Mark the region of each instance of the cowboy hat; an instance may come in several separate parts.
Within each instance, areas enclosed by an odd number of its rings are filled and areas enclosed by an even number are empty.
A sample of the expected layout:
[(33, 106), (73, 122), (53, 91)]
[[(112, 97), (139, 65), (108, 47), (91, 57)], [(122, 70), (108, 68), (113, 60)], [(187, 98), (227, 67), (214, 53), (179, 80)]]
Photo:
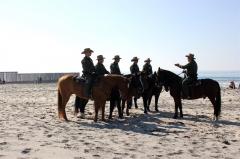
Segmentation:
[(117, 59), (121, 59), (119, 55), (115, 55), (113, 59), (113, 60)]
[(144, 62), (150, 62), (153, 61), (149, 59), (151, 58), (147, 58)]
[(97, 58), (97, 60), (102, 60), (106, 58), (102, 56), (104, 55), (98, 55)]
[(130, 60), (133, 61), (138, 61), (140, 59), (138, 57), (134, 57)]
[(83, 52), (80, 54), (90, 53), (95, 52), (89, 48), (85, 48)]
[(195, 59), (194, 54), (190, 53), (187, 55), (185, 56), (193, 59)]

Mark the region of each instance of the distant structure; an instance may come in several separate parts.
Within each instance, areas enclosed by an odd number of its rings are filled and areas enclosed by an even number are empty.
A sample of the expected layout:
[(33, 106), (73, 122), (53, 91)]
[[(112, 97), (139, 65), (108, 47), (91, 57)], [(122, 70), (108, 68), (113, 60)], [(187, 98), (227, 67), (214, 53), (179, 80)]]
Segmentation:
[(6, 83), (37, 83), (57, 82), (58, 79), (62, 76), (68, 74), (78, 75), (80, 74), (75, 72), (61, 73), (27, 73), (9, 72), (0, 72), (0, 76), (1, 82), (4, 81)]

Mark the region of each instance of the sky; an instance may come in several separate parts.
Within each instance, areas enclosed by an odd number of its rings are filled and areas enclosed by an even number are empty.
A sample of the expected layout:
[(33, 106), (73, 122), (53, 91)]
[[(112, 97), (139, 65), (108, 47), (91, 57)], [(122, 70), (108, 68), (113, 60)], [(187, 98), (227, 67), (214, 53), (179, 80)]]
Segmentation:
[(132, 57), (136, 56), (140, 58), (139, 65), (141, 70), (145, 59), (151, 58), (154, 71), (159, 67), (174, 71), (182, 71), (174, 66), (175, 63), (186, 64), (187, 62), (185, 55), (191, 52), (195, 55), (198, 66), (200, 71), (229, 71), (240, 70), (240, 0), (126, 0), (20, 0), (0, 0), (0, 71), (17, 71), (21, 73), (40, 72), (82, 72), (81, 60), (84, 56), (80, 53), (88, 47), (95, 51), (91, 57), (96, 65), (96, 56), (101, 54), (106, 58), (104, 63), (108, 71), (114, 55), (120, 55), (122, 59), (119, 64), (121, 71), (128, 73)]

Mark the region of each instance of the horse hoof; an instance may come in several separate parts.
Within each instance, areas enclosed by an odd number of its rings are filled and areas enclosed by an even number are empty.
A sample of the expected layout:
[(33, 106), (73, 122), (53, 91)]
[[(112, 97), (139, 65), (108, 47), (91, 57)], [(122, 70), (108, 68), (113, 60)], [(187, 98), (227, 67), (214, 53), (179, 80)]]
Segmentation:
[(119, 116), (120, 119), (124, 119), (123, 118), (122, 114), (121, 116)]
[(138, 106), (135, 106), (135, 109), (138, 109)]
[(148, 114), (148, 112), (146, 111), (143, 112), (146, 114)]
[(175, 115), (174, 114), (173, 119), (177, 119), (178, 117), (179, 116)]
[(154, 110), (157, 112), (159, 112), (159, 110), (157, 109)]

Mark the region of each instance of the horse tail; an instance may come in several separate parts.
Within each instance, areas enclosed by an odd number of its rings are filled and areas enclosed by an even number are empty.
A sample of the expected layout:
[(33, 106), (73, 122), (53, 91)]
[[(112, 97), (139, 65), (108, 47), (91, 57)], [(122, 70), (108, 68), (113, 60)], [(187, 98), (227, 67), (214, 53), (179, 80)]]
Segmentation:
[(216, 99), (216, 114), (215, 114), (217, 118), (218, 118), (221, 112), (221, 89), (219, 84), (217, 82), (218, 86), (218, 87)]

